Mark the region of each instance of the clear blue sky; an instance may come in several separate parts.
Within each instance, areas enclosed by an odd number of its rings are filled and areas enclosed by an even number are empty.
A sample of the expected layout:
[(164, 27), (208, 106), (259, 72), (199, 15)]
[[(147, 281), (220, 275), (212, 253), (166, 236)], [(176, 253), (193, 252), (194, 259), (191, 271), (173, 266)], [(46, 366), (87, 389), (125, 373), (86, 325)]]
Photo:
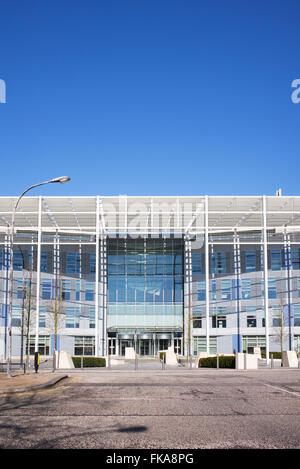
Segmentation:
[(183, 0), (50, 0), (11, 0), (1, 3), (0, 30), (0, 78), (6, 81), (8, 102), (0, 105), (1, 195), (16, 195), (29, 185), (60, 175), (70, 175), (73, 181), (66, 185), (51, 185), (32, 191), (31, 195), (113, 195), (117, 194), (140, 195), (238, 195), (273, 194), (281, 186), (285, 195), (300, 195), (299, 161), (300, 151), (300, 105), (291, 102), (291, 82), (300, 77), (300, 4), (298, 0), (270, 1), (221, 0), (217, 1)]

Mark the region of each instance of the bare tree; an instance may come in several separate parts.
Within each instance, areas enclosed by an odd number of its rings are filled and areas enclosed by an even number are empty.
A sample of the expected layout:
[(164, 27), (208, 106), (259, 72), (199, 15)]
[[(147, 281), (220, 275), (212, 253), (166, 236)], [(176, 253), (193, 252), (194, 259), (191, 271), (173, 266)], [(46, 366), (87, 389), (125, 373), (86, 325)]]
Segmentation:
[(33, 279), (33, 268), (32, 264), (28, 266), (28, 270), (25, 270), (25, 261), (24, 254), (22, 249), (19, 245), (18, 247), (22, 256), (22, 278), (21, 297), (22, 301), (21, 306), (21, 326), (20, 324), (21, 332), (21, 364), (23, 364), (24, 348), (24, 337), (25, 339), (25, 343), (26, 359), (25, 370), (29, 367), (30, 347), (30, 336), (33, 330), (36, 314), (36, 307), (34, 286)]
[(278, 321), (277, 326), (273, 326), (273, 332), (274, 342), (280, 344), (281, 357), (284, 350), (284, 346), (287, 336), (288, 338), (289, 333), (287, 329), (288, 325), (288, 318), (285, 312), (283, 296), (282, 292), (279, 296), (280, 302), (280, 307), (279, 305), (280, 312), (280, 316), (279, 314)]
[(56, 367), (57, 338), (60, 330), (64, 328), (65, 322), (65, 312), (63, 302), (63, 284), (60, 273), (57, 273), (55, 281), (55, 291), (54, 298), (47, 303), (48, 323), (48, 327), (51, 334), (52, 332), (54, 337), (53, 352), (53, 372), (55, 371)]

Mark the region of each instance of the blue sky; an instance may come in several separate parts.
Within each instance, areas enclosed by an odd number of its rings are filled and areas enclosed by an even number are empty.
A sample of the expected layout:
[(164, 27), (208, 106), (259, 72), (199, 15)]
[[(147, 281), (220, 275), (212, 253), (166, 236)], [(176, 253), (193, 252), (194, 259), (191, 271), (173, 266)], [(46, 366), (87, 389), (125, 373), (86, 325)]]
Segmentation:
[(32, 191), (31, 195), (119, 195), (240, 195), (273, 194), (281, 186), (285, 195), (299, 195), (300, 105), (291, 102), (292, 81), (300, 77), (300, 4), (298, 0), (270, 1), (130, 0), (58, 0), (11, 0), (1, 4), (0, 29), (0, 78), (6, 81), (7, 102), (0, 105), (1, 195), (16, 195), (29, 185), (61, 175), (69, 175), (73, 180), (67, 185), (50, 185)]

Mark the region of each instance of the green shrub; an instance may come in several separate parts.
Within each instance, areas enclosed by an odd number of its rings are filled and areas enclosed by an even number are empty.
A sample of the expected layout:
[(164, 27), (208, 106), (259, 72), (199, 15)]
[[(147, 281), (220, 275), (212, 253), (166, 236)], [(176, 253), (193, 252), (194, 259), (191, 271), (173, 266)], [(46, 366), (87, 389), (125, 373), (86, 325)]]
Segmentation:
[[(272, 354), (273, 356), (273, 358), (276, 359), (281, 359), (282, 357), (282, 356), (281, 352), (269, 352), (269, 357), (270, 359)], [(266, 358), (266, 352), (261, 352), (261, 356), (262, 358)]]
[(75, 368), (81, 368), (81, 361), (83, 362), (83, 366), (84, 368), (91, 367), (105, 367), (106, 365), (106, 359), (102, 357), (84, 356), (85, 357), (76, 356), (74, 357), (72, 357), (72, 358)]
[[(235, 368), (235, 356), (228, 356), (220, 355), (219, 358), (219, 368)], [(201, 358), (199, 360), (198, 366), (200, 367), (213, 368), (217, 368), (217, 358), (218, 357), (214, 356), (213, 357)]]

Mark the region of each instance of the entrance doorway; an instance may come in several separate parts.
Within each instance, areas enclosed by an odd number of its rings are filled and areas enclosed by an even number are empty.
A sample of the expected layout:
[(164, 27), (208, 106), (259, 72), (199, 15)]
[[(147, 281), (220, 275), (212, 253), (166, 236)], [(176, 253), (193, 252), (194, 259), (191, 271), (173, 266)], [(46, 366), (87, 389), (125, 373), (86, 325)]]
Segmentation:
[(182, 354), (182, 339), (180, 338), (175, 338), (174, 341), (174, 350), (175, 354), (180, 355)]
[(120, 351), (122, 356), (125, 356), (125, 348), (128, 347), (133, 347), (133, 340), (127, 339), (121, 339), (120, 342)]
[(168, 339), (159, 339), (158, 341), (159, 349), (160, 351), (165, 350), (167, 350), (170, 345), (170, 340)]
[(116, 339), (114, 338), (110, 339), (108, 339), (108, 354), (111, 355), (116, 355)]
[(142, 356), (147, 356), (151, 355), (152, 351), (151, 342), (153, 342), (149, 339), (140, 339), (139, 344), (139, 350), (140, 350), (139, 354)]

